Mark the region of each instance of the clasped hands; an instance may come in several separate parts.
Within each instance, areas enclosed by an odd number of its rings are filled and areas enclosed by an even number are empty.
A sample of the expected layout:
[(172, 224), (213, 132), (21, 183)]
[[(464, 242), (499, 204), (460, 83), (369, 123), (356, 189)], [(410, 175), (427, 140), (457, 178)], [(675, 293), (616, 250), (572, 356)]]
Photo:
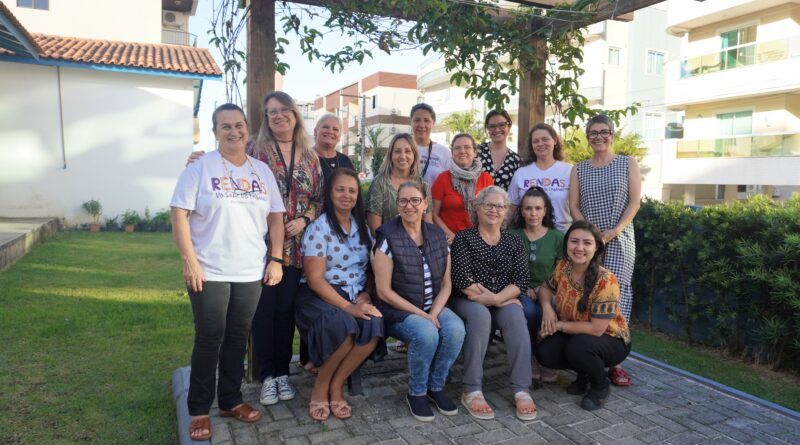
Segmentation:
[(351, 304), (346, 307), (346, 311), (353, 317), (362, 319), (369, 320), (373, 317), (382, 317), (382, 313), (371, 303), (371, 298), (367, 292), (360, 292), (358, 295), (355, 303)]
[(542, 305), (543, 316), (539, 333), (539, 338), (545, 338), (559, 331), (559, 321), (555, 312), (551, 306), (547, 305)]
[(511, 298), (504, 301), (500, 301), (500, 296), (486, 288), (481, 283), (475, 283), (464, 289), (464, 293), (470, 301), (473, 301), (488, 307), (503, 307), (512, 304), (518, 304), (521, 308), (522, 304), (518, 298)]

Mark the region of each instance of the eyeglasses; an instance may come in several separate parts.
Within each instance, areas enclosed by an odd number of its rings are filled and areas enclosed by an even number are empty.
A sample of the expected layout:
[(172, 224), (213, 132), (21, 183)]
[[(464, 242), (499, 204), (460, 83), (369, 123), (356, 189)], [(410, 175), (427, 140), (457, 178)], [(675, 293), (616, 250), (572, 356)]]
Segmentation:
[(487, 125), (487, 129), (490, 131), (495, 130), (495, 129), (502, 130), (506, 129), (509, 125), (507, 122), (501, 122), (503, 123), (491, 124)]
[(418, 197), (413, 197), (411, 198), (398, 198), (396, 201), (397, 205), (402, 208), (407, 206), (409, 204), (416, 208), (417, 207), (422, 203), (423, 199), (424, 198)]
[(591, 131), (588, 133), (588, 137), (591, 138), (596, 138), (599, 136), (605, 138), (611, 137), (610, 136), (614, 133), (609, 130), (603, 130), (599, 131)]
[(493, 211), (498, 212), (502, 212), (506, 210), (507, 206), (504, 204), (483, 203), (481, 205), (486, 212)]
[(277, 115), (285, 116), (283, 117), (289, 116), (292, 112), (293, 111), (289, 108), (280, 108), (282, 109), (277, 109), (269, 110), (267, 114), (270, 118), (274, 118), (279, 116)]

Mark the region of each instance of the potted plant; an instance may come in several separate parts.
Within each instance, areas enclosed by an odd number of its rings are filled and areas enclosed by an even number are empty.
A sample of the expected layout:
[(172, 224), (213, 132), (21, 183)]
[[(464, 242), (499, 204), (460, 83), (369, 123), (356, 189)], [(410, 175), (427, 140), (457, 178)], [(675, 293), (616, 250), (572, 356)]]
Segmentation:
[(167, 232), (171, 231), (171, 225), (170, 214), (169, 210), (161, 210), (156, 213), (152, 220), (152, 222), (155, 227), (156, 231), (163, 232)]
[(126, 210), (122, 215), (122, 221), (124, 228), (125, 232), (130, 233), (135, 231), (135, 226), (141, 222), (141, 218), (138, 213), (134, 210)]
[(106, 231), (111, 232), (117, 232), (121, 229), (120, 228), (118, 221), (120, 216), (116, 216), (112, 218), (106, 218), (105, 221), (105, 225)]
[(102, 206), (98, 200), (92, 199), (87, 201), (83, 202), (82, 206), (83, 210), (93, 217), (94, 222), (89, 225), (91, 232), (100, 232), (100, 225), (99, 220), (102, 210)]

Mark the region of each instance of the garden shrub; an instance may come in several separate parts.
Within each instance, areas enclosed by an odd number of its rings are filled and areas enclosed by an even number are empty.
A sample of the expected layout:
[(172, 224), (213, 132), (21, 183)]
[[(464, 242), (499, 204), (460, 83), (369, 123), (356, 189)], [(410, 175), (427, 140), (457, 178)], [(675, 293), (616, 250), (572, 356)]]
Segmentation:
[(634, 311), (639, 323), (675, 331), (691, 342), (699, 341), (723, 347), (733, 354), (746, 354), (761, 362), (768, 362), (775, 367), (800, 369), (800, 197), (796, 196), (784, 203), (776, 203), (764, 196), (756, 196), (746, 201), (707, 207), (694, 211), (676, 202), (666, 203), (645, 199), (635, 220), (637, 253), (634, 281)]

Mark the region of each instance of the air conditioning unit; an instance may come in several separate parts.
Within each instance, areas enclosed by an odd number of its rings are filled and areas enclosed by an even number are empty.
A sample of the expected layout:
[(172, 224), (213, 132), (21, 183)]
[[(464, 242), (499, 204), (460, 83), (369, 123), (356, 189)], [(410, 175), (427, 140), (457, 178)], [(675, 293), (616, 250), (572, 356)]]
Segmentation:
[(667, 124), (665, 128), (665, 139), (683, 139), (684, 135), (684, 128), (682, 123), (672, 122)]
[(166, 10), (162, 10), (162, 26), (169, 28), (186, 30), (188, 23), (188, 15), (178, 12)]
[(393, 126), (390, 129), (390, 134), (395, 134), (397, 132), (397, 128)]
[(398, 115), (398, 109), (394, 108), (392, 108), (390, 112), (392, 116), (393, 115)]

